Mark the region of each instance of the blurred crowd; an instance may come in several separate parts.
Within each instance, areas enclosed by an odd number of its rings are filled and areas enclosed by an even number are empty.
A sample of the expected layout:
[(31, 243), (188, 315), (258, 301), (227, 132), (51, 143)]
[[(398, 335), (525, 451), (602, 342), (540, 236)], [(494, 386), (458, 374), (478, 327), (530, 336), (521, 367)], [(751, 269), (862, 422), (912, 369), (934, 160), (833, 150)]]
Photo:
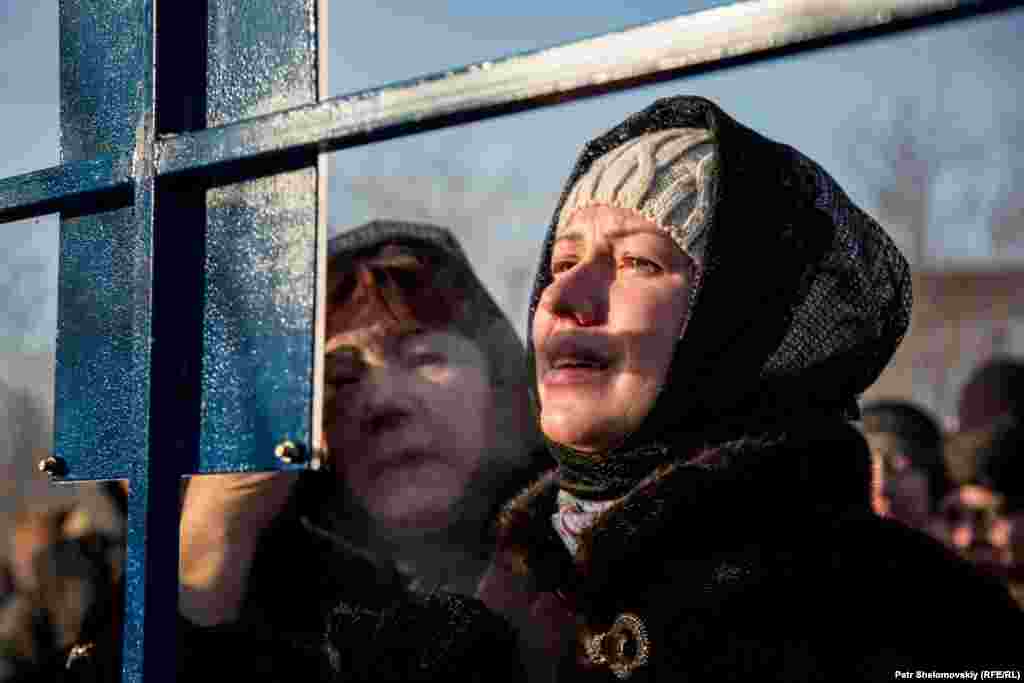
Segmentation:
[[(0, 681), (21, 681), (78, 680), (117, 680), (120, 670), (121, 627), (123, 615), (122, 577), (124, 557), (124, 525), (127, 509), (126, 488), (122, 482), (104, 482), (100, 487), (111, 505), (114, 529), (107, 520), (97, 520), (94, 507), (73, 503), (37, 508), (27, 506), (16, 515), (5, 555), (0, 590)], [(76, 670), (79, 660), (99, 647), (105, 655), (89, 663), (89, 675), (81, 678)]]
[(1017, 602), (1024, 608), (1024, 409), (1024, 358), (996, 357), (975, 368), (959, 392), (955, 430), (944, 431), (938, 419), (923, 407), (908, 401), (873, 401), (863, 406), (863, 431), (871, 449), (874, 472), (873, 505), (877, 513), (928, 533), (969, 560), (982, 571), (1007, 582)]

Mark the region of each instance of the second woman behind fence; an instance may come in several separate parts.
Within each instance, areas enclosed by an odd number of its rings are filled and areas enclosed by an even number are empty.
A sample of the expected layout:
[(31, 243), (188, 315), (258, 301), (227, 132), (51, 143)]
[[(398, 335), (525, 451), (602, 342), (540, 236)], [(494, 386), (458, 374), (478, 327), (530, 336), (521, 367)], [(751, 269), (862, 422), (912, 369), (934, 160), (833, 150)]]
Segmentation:
[(540, 441), (529, 412), (523, 348), (513, 329), (473, 273), (461, 249), (448, 232), (428, 225), (376, 221), (332, 239), (329, 249), (324, 428), (330, 451), (328, 472), (292, 476), (268, 474), (204, 477), (191, 480), (182, 517), (181, 598), (184, 675), (220, 662), (228, 672), (250, 672), (259, 679), (318, 680), (476, 680), (493, 672), (480, 661), (501, 661), (503, 672), (519, 672), (518, 647), (509, 628), (475, 601), (443, 590), (471, 593), (492, 552), (491, 520), (500, 502), (536, 475), (532, 449)]

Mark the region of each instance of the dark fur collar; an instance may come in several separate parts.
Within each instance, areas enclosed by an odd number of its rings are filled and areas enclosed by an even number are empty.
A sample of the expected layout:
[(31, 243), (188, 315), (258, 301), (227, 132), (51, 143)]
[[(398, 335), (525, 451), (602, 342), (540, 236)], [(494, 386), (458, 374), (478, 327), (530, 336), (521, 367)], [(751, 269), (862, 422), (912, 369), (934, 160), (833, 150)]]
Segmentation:
[(832, 423), (803, 433), (745, 438), (706, 449), (693, 458), (682, 458), (662, 466), (614, 506), (605, 512), (583, 536), (575, 563), (552, 528), (551, 520), (558, 489), (557, 472), (550, 472), (507, 504), (498, 519), (499, 550), (515, 571), (531, 574), (541, 590), (558, 590), (586, 583), (588, 592), (600, 590), (628, 567), (634, 577), (639, 558), (657, 558), (682, 551), (697, 558), (729, 545), (748, 544), (770, 533), (773, 539), (805, 533), (808, 527), (829, 526), (842, 517), (870, 514), (870, 458), (862, 436), (846, 423)]

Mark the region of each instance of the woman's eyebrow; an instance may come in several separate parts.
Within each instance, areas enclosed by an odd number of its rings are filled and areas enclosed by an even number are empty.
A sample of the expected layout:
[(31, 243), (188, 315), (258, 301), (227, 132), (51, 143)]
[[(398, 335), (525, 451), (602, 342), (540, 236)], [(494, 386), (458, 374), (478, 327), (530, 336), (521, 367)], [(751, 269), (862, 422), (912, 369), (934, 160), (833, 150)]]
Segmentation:
[(556, 245), (563, 242), (577, 243), (583, 241), (584, 237), (583, 233), (578, 231), (568, 231), (558, 235), (556, 235), (553, 245)]
[(661, 235), (666, 235), (664, 230), (656, 226), (635, 226), (631, 227), (616, 228), (605, 233), (605, 237), (610, 240), (615, 240), (640, 234)]
[[(611, 240), (615, 240), (639, 234), (662, 235), (666, 235), (665, 231), (657, 226), (636, 226), (617, 228), (611, 230), (604, 233), (605, 238)], [(568, 242), (576, 243), (584, 241), (584, 235), (581, 231), (571, 230), (555, 236), (553, 244), (557, 244), (561, 242)]]

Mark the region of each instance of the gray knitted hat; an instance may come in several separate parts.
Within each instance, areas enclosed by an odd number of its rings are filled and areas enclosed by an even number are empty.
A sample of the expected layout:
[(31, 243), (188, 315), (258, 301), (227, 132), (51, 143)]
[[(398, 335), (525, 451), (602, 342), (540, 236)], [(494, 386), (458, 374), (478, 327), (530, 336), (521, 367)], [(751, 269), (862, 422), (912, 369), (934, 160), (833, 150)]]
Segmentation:
[(608, 152), (593, 163), (587, 172), (575, 183), (561, 210), (557, 228), (564, 227), (578, 210), (593, 205), (606, 205), (635, 211), (665, 230), (681, 250), (702, 267), (704, 260), (704, 248), (707, 240), (705, 215), (708, 201), (705, 180), (713, 162), (713, 146), (711, 131), (694, 128), (674, 128), (642, 135)]

